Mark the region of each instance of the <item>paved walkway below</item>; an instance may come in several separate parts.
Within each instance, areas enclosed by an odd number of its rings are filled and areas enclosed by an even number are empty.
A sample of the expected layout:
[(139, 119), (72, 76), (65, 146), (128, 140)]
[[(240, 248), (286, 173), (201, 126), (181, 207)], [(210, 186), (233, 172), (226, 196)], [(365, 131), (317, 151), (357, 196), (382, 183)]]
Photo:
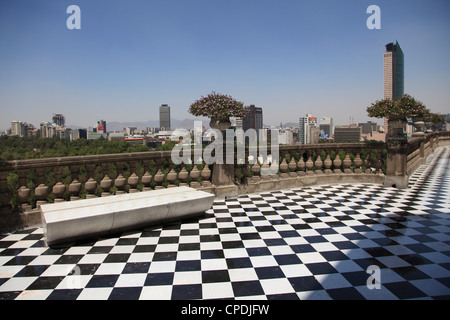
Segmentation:
[(410, 189), (402, 190), (367, 184), (318, 186), (241, 196), (234, 199), (216, 202), (203, 218), (103, 239), (62, 249), (51, 249), (44, 245), (42, 228), (34, 228), (0, 236), (0, 299), (262, 299), (450, 299), (450, 147), (438, 149), (433, 157), (411, 177)]

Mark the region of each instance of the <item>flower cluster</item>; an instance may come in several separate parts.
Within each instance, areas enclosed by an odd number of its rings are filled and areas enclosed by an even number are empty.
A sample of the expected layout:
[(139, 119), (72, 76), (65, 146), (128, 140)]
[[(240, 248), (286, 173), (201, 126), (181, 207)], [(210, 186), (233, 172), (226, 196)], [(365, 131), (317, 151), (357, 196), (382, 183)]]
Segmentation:
[(244, 117), (246, 113), (243, 103), (235, 100), (235, 99), (228, 95), (219, 94), (213, 91), (212, 93), (192, 103), (189, 109), (189, 113), (193, 114), (195, 116), (203, 116), (212, 118), (214, 117), (218, 118), (237, 117)]
[(406, 94), (397, 100), (385, 99), (374, 102), (371, 106), (367, 108), (368, 116), (373, 117), (380, 118), (393, 116), (408, 117), (425, 117), (429, 116), (430, 112), (425, 106), (422, 102), (416, 100), (408, 94)]

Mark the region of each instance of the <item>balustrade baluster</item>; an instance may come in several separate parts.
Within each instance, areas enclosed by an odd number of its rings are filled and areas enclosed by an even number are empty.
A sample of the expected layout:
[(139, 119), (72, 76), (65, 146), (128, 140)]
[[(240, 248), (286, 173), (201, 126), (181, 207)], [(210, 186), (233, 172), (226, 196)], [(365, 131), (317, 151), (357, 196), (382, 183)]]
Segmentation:
[(323, 162), (321, 158), (321, 151), (320, 153), (318, 149), (316, 152), (316, 157), (317, 157), (315, 162), (314, 163), (315, 169), (315, 173), (318, 174), (323, 174), (322, 168), (323, 166)]
[(312, 153), (313, 152), (309, 151), (307, 153), (308, 158), (305, 164), (306, 168), (306, 174), (310, 175), (315, 173), (313, 171), (314, 163), (312, 159)]
[(332, 173), (331, 166), (332, 168), (332, 162), (330, 156), (330, 151), (328, 150), (326, 150), (326, 158), (323, 165), (324, 165), (324, 173), (328, 174)]
[(57, 197), (54, 200), (55, 203), (62, 202), (63, 202), (66, 200), (63, 198), (66, 190), (66, 186), (62, 183), (61, 182), (57, 182), (53, 187), (52, 190), (53, 194)]
[(382, 155), (383, 151), (381, 150), (377, 150), (377, 162), (376, 164), (377, 168), (377, 172), (378, 174), (382, 174), (383, 172), (383, 164)]
[(367, 155), (365, 161), (365, 166), (366, 168), (365, 173), (367, 174), (371, 173), (371, 169), (370, 168), (371, 164), (370, 162), (371, 154), (371, 150), (369, 149), (365, 152), (367, 152)]
[(80, 195), (81, 189), (81, 183), (76, 179), (74, 179), (71, 184), (70, 184), (68, 189), (71, 196), (70, 197), (70, 201), (72, 201), (79, 200), (80, 198), (79, 193)]
[(333, 160), (334, 172), (335, 173), (342, 173), (341, 167), (342, 163), (342, 160), (340, 158), (340, 154), (339, 150), (335, 150), (335, 159)]
[(289, 167), (286, 160), (287, 153), (283, 153), (281, 156), (282, 158), (282, 162), (281, 160), (280, 166), (279, 168), (282, 174), (288, 173), (287, 172)]
[(178, 174), (178, 178), (180, 181), (179, 186), (188, 186), (187, 181), (189, 174), (187, 170), (186, 169), (185, 165), (182, 165), (182, 168)]
[(84, 188), (88, 192), (86, 195), (86, 199), (94, 198), (97, 197), (95, 193), (97, 188), (97, 181), (91, 177), (86, 181)]
[(352, 163), (350, 156), (350, 151), (348, 150), (346, 150), (346, 155), (343, 162), (344, 166), (344, 173), (352, 173), (351, 167)]
[(100, 187), (103, 191), (101, 194), (102, 197), (109, 196), (112, 194), (109, 192), (112, 186), (112, 179), (106, 174), (102, 180), (100, 182)]
[(41, 205), (47, 204), (47, 198), (49, 194), (49, 187), (44, 184), (39, 184), (35, 189), (35, 196), (37, 200), (36, 205), (38, 209), (39, 209)]
[(295, 174), (295, 176), (297, 176), (296, 172), (297, 164), (295, 160), (295, 156), (293, 155), (291, 155), (291, 159), (289, 163), (289, 170), (292, 176)]
[(359, 152), (358, 150), (355, 158), (353, 162), (355, 167), (354, 173), (362, 173), (362, 168), (361, 170), (362, 163), (363, 163), (361, 158), (360, 157), (360, 150)]
[(167, 175), (167, 180), (169, 183), (168, 187), (176, 187), (175, 183), (177, 179), (177, 174), (173, 167)]
[(189, 175), (191, 179), (190, 186), (194, 188), (198, 188), (202, 186), (198, 180), (200, 176), (200, 172), (198, 169), (197, 164), (194, 164), (194, 165), (189, 174)]
[(30, 189), (26, 186), (21, 186), (17, 191), (17, 198), (19, 202), (19, 209), (21, 212), (25, 212), (29, 210), (31, 210), (31, 205), (26, 202), (29, 201), (31, 196), (31, 189)]
[(125, 193), (124, 189), (127, 181), (122, 174), (121, 172), (114, 181), (114, 184), (117, 190), (116, 189), (116, 194), (123, 194)]
[(128, 181), (127, 181), (130, 186), (129, 193), (134, 193), (140, 191), (137, 188), (138, 182), (139, 184), (139, 179), (138, 175), (134, 172), (133, 172), (128, 179)]
[(151, 187), (151, 183), (153, 178), (149, 171), (146, 171), (141, 180), (144, 185), (143, 191), (147, 191), (152, 190)]
[(257, 181), (260, 180), (261, 166), (260, 167), (259, 163), (257, 159), (256, 161), (251, 168), (251, 172), (253, 173), (252, 179), (253, 181)]
[(160, 167), (154, 177), (154, 180), (156, 184), (155, 189), (155, 190), (159, 189), (163, 189), (164, 187), (163, 188), (162, 184), (164, 180), (164, 175), (161, 170), (161, 168)]
[(205, 187), (211, 187), (212, 184), (210, 178), (211, 180), (211, 171), (209, 168), (208, 164), (205, 163), (203, 168), (201, 172), (202, 182), (202, 186)]
[(299, 161), (297, 162), (297, 166), (298, 170), (297, 174), (301, 176), (306, 174), (305, 173), (306, 164), (304, 160), (304, 154), (303, 152), (299, 152)]

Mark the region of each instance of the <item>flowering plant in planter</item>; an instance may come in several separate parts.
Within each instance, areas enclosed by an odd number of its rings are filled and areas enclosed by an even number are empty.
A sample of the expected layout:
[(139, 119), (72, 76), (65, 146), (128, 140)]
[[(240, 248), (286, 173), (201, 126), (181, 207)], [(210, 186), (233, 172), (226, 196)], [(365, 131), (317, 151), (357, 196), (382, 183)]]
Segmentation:
[(398, 117), (404, 118), (408, 117), (423, 118), (429, 116), (430, 112), (423, 103), (415, 99), (409, 95), (405, 94), (400, 98), (396, 100), (386, 99), (375, 101), (371, 106), (367, 108), (368, 115), (371, 117), (382, 118), (386, 117), (387, 118), (391, 117), (400, 118)]
[(228, 95), (220, 94), (213, 91), (205, 97), (202, 96), (201, 98), (190, 105), (189, 112), (195, 116), (203, 116), (211, 118), (245, 117), (246, 112), (243, 103), (236, 100)]

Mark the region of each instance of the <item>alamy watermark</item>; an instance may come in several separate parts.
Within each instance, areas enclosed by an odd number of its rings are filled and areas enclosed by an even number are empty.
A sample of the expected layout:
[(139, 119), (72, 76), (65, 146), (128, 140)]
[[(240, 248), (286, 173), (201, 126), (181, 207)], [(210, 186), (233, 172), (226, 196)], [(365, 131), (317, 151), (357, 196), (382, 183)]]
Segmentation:
[(381, 10), (379, 6), (375, 5), (371, 5), (367, 8), (366, 12), (367, 14), (371, 14), (367, 20), (366, 25), (369, 30), (377, 29), (381, 29)]
[[(259, 130), (258, 134), (255, 129), (249, 129), (244, 132), (242, 129), (228, 129), (224, 131), (225, 137), (221, 131), (217, 129), (208, 129), (203, 133), (202, 121), (195, 121), (194, 126), (193, 135), (186, 129), (176, 129), (171, 136), (171, 140), (182, 140), (172, 149), (171, 158), (173, 163), (177, 165), (182, 164), (192, 164), (192, 158), (195, 165), (204, 163), (209, 165), (216, 164), (246, 164), (246, 145), (248, 145), (249, 154), (247, 160), (250, 165), (258, 163), (262, 165), (268, 164), (261, 167), (261, 175), (272, 175), (278, 173), (279, 163), (279, 152), (278, 129), (270, 129), (270, 145), (269, 147), (265, 138), (265, 130)], [(212, 140), (203, 150), (202, 143), (202, 141)], [(267, 152), (270, 146), (270, 154)]]
[(381, 289), (381, 274), (380, 267), (376, 265), (371, 265), (367, 268), (366, 272), (370, 275), (366, 281), (366, 285), (369, 290), (377, 289)]
[[(71, 15), (66, 19), (66, 25), (69, 30), (77, 29), (81, 29), (81, 8), (77, 5), (71, 5), (67, 7), (66, 13)], [(371, 5), (366, 9), (366, 14), (371, 14), (369, 18), (366, 21), (366, 25), (369, 30), (377, 29), (381, 29), (381, 10), (379, 6), (375, 5)]]

